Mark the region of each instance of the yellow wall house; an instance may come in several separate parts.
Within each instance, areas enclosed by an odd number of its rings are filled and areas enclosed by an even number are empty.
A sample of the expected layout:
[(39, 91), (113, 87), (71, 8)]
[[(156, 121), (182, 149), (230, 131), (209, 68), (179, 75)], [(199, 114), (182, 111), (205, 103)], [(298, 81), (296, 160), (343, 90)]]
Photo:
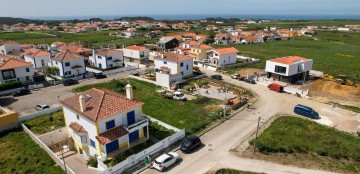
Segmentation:
[(194, 60), (202, 60), (207, 58), (207, 51), (211, 50), (212, 48), (213, 47), (203, 44), (200, 45), (191, 47), (190, 55), (194, 56)]
[(18, 113), (5, 108), (0, 107), (0, 132), (14, 128), (19, 126), (19, 117)]

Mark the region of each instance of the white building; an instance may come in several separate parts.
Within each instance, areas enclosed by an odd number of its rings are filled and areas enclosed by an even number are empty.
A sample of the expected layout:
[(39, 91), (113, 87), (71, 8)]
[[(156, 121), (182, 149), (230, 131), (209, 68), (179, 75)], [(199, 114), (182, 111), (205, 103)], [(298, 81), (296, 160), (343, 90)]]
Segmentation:
[(24, 52), (24, 58), (26, 62), (30, 62), (32, 63), (34, 68), (40, 68), (48, 66), (51, 60), (49, 52), (41, 50), (35, 49), (29, 49)]
[(58, 76), (63, 77), (70, 77), (79, 76), (87, 72), (86, 71), (86, 70), (84, 57), (74, 53), (68, 52), (70, 51), (66, 51), (64, 52), (60, 52), (55, 55), (52, 59), (50, 65), (50, 66), (59, 68), (60, 72), (56, 75)]
[(216, 34), (214, 40), (215, 40), (215, 44), (219, 44), (224, 45), (228, 44), (230, 37), (230, 35), (226, 33), (218, 33), (220, 34)]
[(170, 87), (172, 83), (178, 82), (182, 82), (182, 78), (193, 74), (193, 61), (192, 57), (175, 53), (171, 52), (167, 52), (162, 55), (155, 57), (155, 61), (156, 79), (156, 83), (161, 86), (169, 88)]
[(98, 50), (93, 50), (93, 55), (89, 57), (90, 64), (100, 69), (109, 69), (117, 67), (119, 68), (123, 67), (124, 63), (124, 61), (123, 52), (113, 49), (102, 49)]
[(209, 51), (208, 52), (208, 57), (209, 65), (216, 67), (221, 66), (225, 66), (231, 64), (233, 64), (237, 62), (237, 54), (239, 51), (233, 47), (228, 47), (230, 48), (223, 48), (213, 49)]
[(126, 85), (127, 97), (106, 89), (99, 89), (93, 88), (65, 99), (61, 101), (63, 108), (66, 126), (70, 135), (74, 141), (75, 146), (78, 152), (86, 158), (97, 156), (102, 160), (104, 160), (110, 155), (112, 156), (125, 151), (129, 149), (140, 142), (146, 141), (149, 137), (148, 120), (142, 116), (142, 107), (143, 103), (133, 99), (133, 94), (131, 85)]
[(123, 49), (124, 56), (125, 58), (125, 62), (130, 63), (134, 63), (138, 64), (147, 65), (149, 61), (149, 54), (150, 50), (148, 48), (134, 45), (132, 46), (128, 46), (124, 48)]
[(23, 83), (32, 82), (33, 80), (34, 73), (32, 64), (23, 60), (11, 58), (1, 55), (0, 56), (0, 84), (13, 81), (20, 81)]
[(18, 43), (9, 41), (7, 42), (1, 42), (0, 40), (0, 55), (8, 55), (9, 53), (16, 52), (20, 52), (21, 50), (20, 45)]
[(50, 46), (49, 51), (59, 50), (57, 49), (62, 46), (66, 46), (66, 44), (62, 42), (53, 42)]
[(305, 58), (297, 56), (287, 56), (289, 57), (285, 57), (268, 60), (266, 62), (266, 66), (265, 71), (267, 72), (267, 76), (268, 78), (272, 78), (275, 80), (281, 81), (289, 83), (293, 83), (298, 81), (301, 80), (305, 80), (307, 79), (309, 75), (309, 71), (312, 69), (313, 61), (312, 59)]

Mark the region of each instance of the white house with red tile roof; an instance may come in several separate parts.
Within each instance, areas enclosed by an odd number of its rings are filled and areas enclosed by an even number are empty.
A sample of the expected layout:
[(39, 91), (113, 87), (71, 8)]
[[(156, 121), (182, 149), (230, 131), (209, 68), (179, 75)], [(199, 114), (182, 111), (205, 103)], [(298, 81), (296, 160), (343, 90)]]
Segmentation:
[(72, 53), (68, 51), (63, 51), (65, 52), (61, 52), (57, 53), (54, 57), (53, 56), (49, 65), (52, 67), (56, 67), (60, 70), (57, 76), (62, 77), (71, 77), (83, 75), (86, 71), (85, 62), (85, 58), (75, 53)]
[(58, 50), (59, 47), (65, 45), (65, 46), (67, 45), (63, 42), (60, 42), (59, 41), (51, 43), (49, 50), (50, 51)]
[(32, 63), (34, 68), (38, 68), (47, 67), (51, 61), (50, 54), (49, 52), (37, 49), (28, 49), (24, 51), (24, 59), (27, 63), (28, 62)]
[(215, 44), (225, 45), (229, 43), (230, 35), (226, 33), (218, 33), (220, 34), (216, 34), (214, 40), (215, 40)]
[(137, 32), (136, 34), (137, 29), (135, 28), (130, 28), (126, 29), (124, 32), (123, 30), (123, 34), (125, 34), (125, 37), (128, 38), (132, 37), (137, 36)]
[(149, 59), (150, 51), (148, 48), (134, 45), (130, 46), (128, 46), (122, 49), (124, 54), (125, 60), (125, 62), (130, 64), (133, 63), (137, 64), (146, 65), (149, 63)]
[(143, 103), (133, 99), (133, 93), (131, 85), (126, 85), (126, 97), (115, 92), (105, 89), (99, 89), (93, 88), (65, 99), (61, 101), (63, 108), (66, 126), (70, 137), (73, 139), (76, 150), (86, 158), (97, 156), (102, 160), (105, 160), (109, 155), (112, 156), (125, 151), (129, 149), (140, 142), (143, 142), (148, 139), (149, 135), (148, 124), (148, 119), (142, 117), (142, 107)]
[(272, 59), (266, 61), (266, 66), (265, 71), (267, 72), (267, 76), (268, 78), (272, 78), (275, 80), (281, 81), (289, 83), (293, 83), (298, 81), (301, 80), (305, 80), (307, 79), (309, 75), (309, 71), (312, 69), (313, 61), (314, 60), (298, 56), (287, 56), (289, 57), (284, 57)]
[(172, 83), (177, 82), (181, 82), (183, 77), (187, 76), (192, 75), (193, 71), (193, 61), (192, 57), (185, 55), (178, 54), (173, 52), (167, 52), (163, 54), (165, 55), (160, 55), (156, 57), (155, 57), (154, 61), (156, 73), (156, 83), (161, 86), (163, 86), (169, 88)]
[(0, 41), (0, 55), (5, 55), (5, 56), (9, 54), (9, 53), (16, 52), (20, 52), (21, 50), (21, 49), (20, 45), (16, 42), (9, 41), (3, 42)]
[(93, 52), (92, 56), (89, 57), (89, 61), (91, 65), (95, 66), (100, 69), (119, 68), (123, 67), (124, 65), (124, 59), (123, 52), (119, 50), (113, 49), (101, 49), (97, 50), (93, 50)]
[(196, 45), (192, 47), (191, 48), (189, 55), (193, 57), (195, 62), (195, 60), (202, 60), (207, 58), (207, 51), (212, 50), (210, 49), (214, 49), (210, 46), (205, 44), (199, 44), (201, 45)]
[(33, 80), (34, 73), (33, 69), (33, 65), (30, 63), (20, 59), (10, 58), (6, 56), (0, 55), (0, 84), (13, 81), (20, 81), (23, 83), (32, 82)]
[(208, 57), (209, 65), (212, 66), (216, 67), (230, 65), (228, 64), (233, 64), (237, 62), (237, 54), (239, 51), (233, 47), (228, 47), (230, 48), (219, 48), (208, 51)]

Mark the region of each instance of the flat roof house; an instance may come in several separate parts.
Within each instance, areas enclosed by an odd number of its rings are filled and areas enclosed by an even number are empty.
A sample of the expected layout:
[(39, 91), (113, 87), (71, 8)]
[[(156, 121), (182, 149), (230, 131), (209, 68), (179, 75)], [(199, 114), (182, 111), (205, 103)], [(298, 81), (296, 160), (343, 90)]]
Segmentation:
[(175, 37), (171, 36), (168, 36), (160, 38), (158, 45), (158, 48), (159, 46), (161, 52), (165, 52), (172, 51), (177, 47), (179, 46), (179, 42)]
[(304, 81), (304, 80), (308, 79), (310, 69), (311, 70), (312, 69), (313, 61), (314, 60), (298, 56), (289, 56), (287, 57), (277, 58), (269, 60), (266, 61), (266, 66), (265, 70), (267, 73), (267, 77), (276, 80), (289, 83), (294, 83), (300, 80)]
[(117, 93), (106, 89), (99, 89), (93, 88), (65, 99), (61, 101), (63, 108), (66, 125), (70, 136), (73, 140), (77, 151), (87, 159), (90, 157), (97, 156), (102, 160), (127, 150), (138, 144), (147, 140), (149, 136), (148, 123), (148, 119), (142, 117), (142, 107), (143, 103), (133, 99), (133, 95), (132, 86), (128, 84), (126, 87), (126, 96)]

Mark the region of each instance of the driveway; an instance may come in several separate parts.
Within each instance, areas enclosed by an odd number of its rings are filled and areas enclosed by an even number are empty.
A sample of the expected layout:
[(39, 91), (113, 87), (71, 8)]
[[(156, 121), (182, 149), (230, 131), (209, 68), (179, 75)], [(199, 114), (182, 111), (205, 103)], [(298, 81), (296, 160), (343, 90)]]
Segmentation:
[(140, 70), (133, 70), (111, 75), (104, 79), (96, 79), (92, 78), (79, 81), (79, 84), (68, 86), (59, 85), (55, 86), (51, 86), (46, 88), (41, 88), (37, 90), (33, 90), (30, 95), (20, 96), (21, 97), (3, 96), (0, 97), (0, 105), (4, 107), (8, 107), (16, 111), (21, 115), (24, 115), (36, 112), (35, 108), (34, 108), (36, 104), (43, 104), (43, 103), (47, 104), (51, 107), (59, 106), (58, 95), (60, 100), (68, 97), (73, 95), (74, 93), (71, 92), (72, 89), (81, 86), (98, 83), (115, 79), (119, 79), (128, 78), (129, 73), (134, 73)]
[[(245, 159), (235, 156), (230, 153), (230, 150), (236, 147), (243, 140), (256, 130), (258, 117), (262, 117), (262, 122), (266, 121), (274, 115), (279, 114), (293, 114), (293, 109), (295, 105), (299, 103), (313, 107), (315, 110), (319, 111), (320, 115), (329, 114), (326, 116), (335, 116), (339, 113), (344, 113), (343, 117), (351, 117), (353, 113), (339, 108), (330, 113), (322, 112), (331, 106), (303, 98), (299, 98), (293, 95), (278, 93), (268, 90), (264, 85), (255, 85), (244, 83), (240, 81), (233, 80), (228, 76), (222, 75), (225, 81), (251, 90), (259, 95), (258, 102), (254, 105), (254, 109), (249, 111), (245, 110), (237, 114), (222, 124), (202, 136), (201, 139), (205, 146), (192, 154), (184, 154), (179, 152), (183, 160), (179, 165), (168, 170), (164, 173), (175, 173), (182, 174), (186, 173), (199, 174), (203, 174), (207, 172), (222, 168), (230, 168), (257, 172), (274, 173), (314, 173), (331, 173), (328, 172), (301, 168), (276, 164), (269, 162), (249, 159)], [(147, 169), (141, 173), (149, 174), (160, 173), (154, 169)], [(208, 76), (219, 73), (209, 71), (205, 71)], [(360, 120), (357, 116), (356, 120)]]

